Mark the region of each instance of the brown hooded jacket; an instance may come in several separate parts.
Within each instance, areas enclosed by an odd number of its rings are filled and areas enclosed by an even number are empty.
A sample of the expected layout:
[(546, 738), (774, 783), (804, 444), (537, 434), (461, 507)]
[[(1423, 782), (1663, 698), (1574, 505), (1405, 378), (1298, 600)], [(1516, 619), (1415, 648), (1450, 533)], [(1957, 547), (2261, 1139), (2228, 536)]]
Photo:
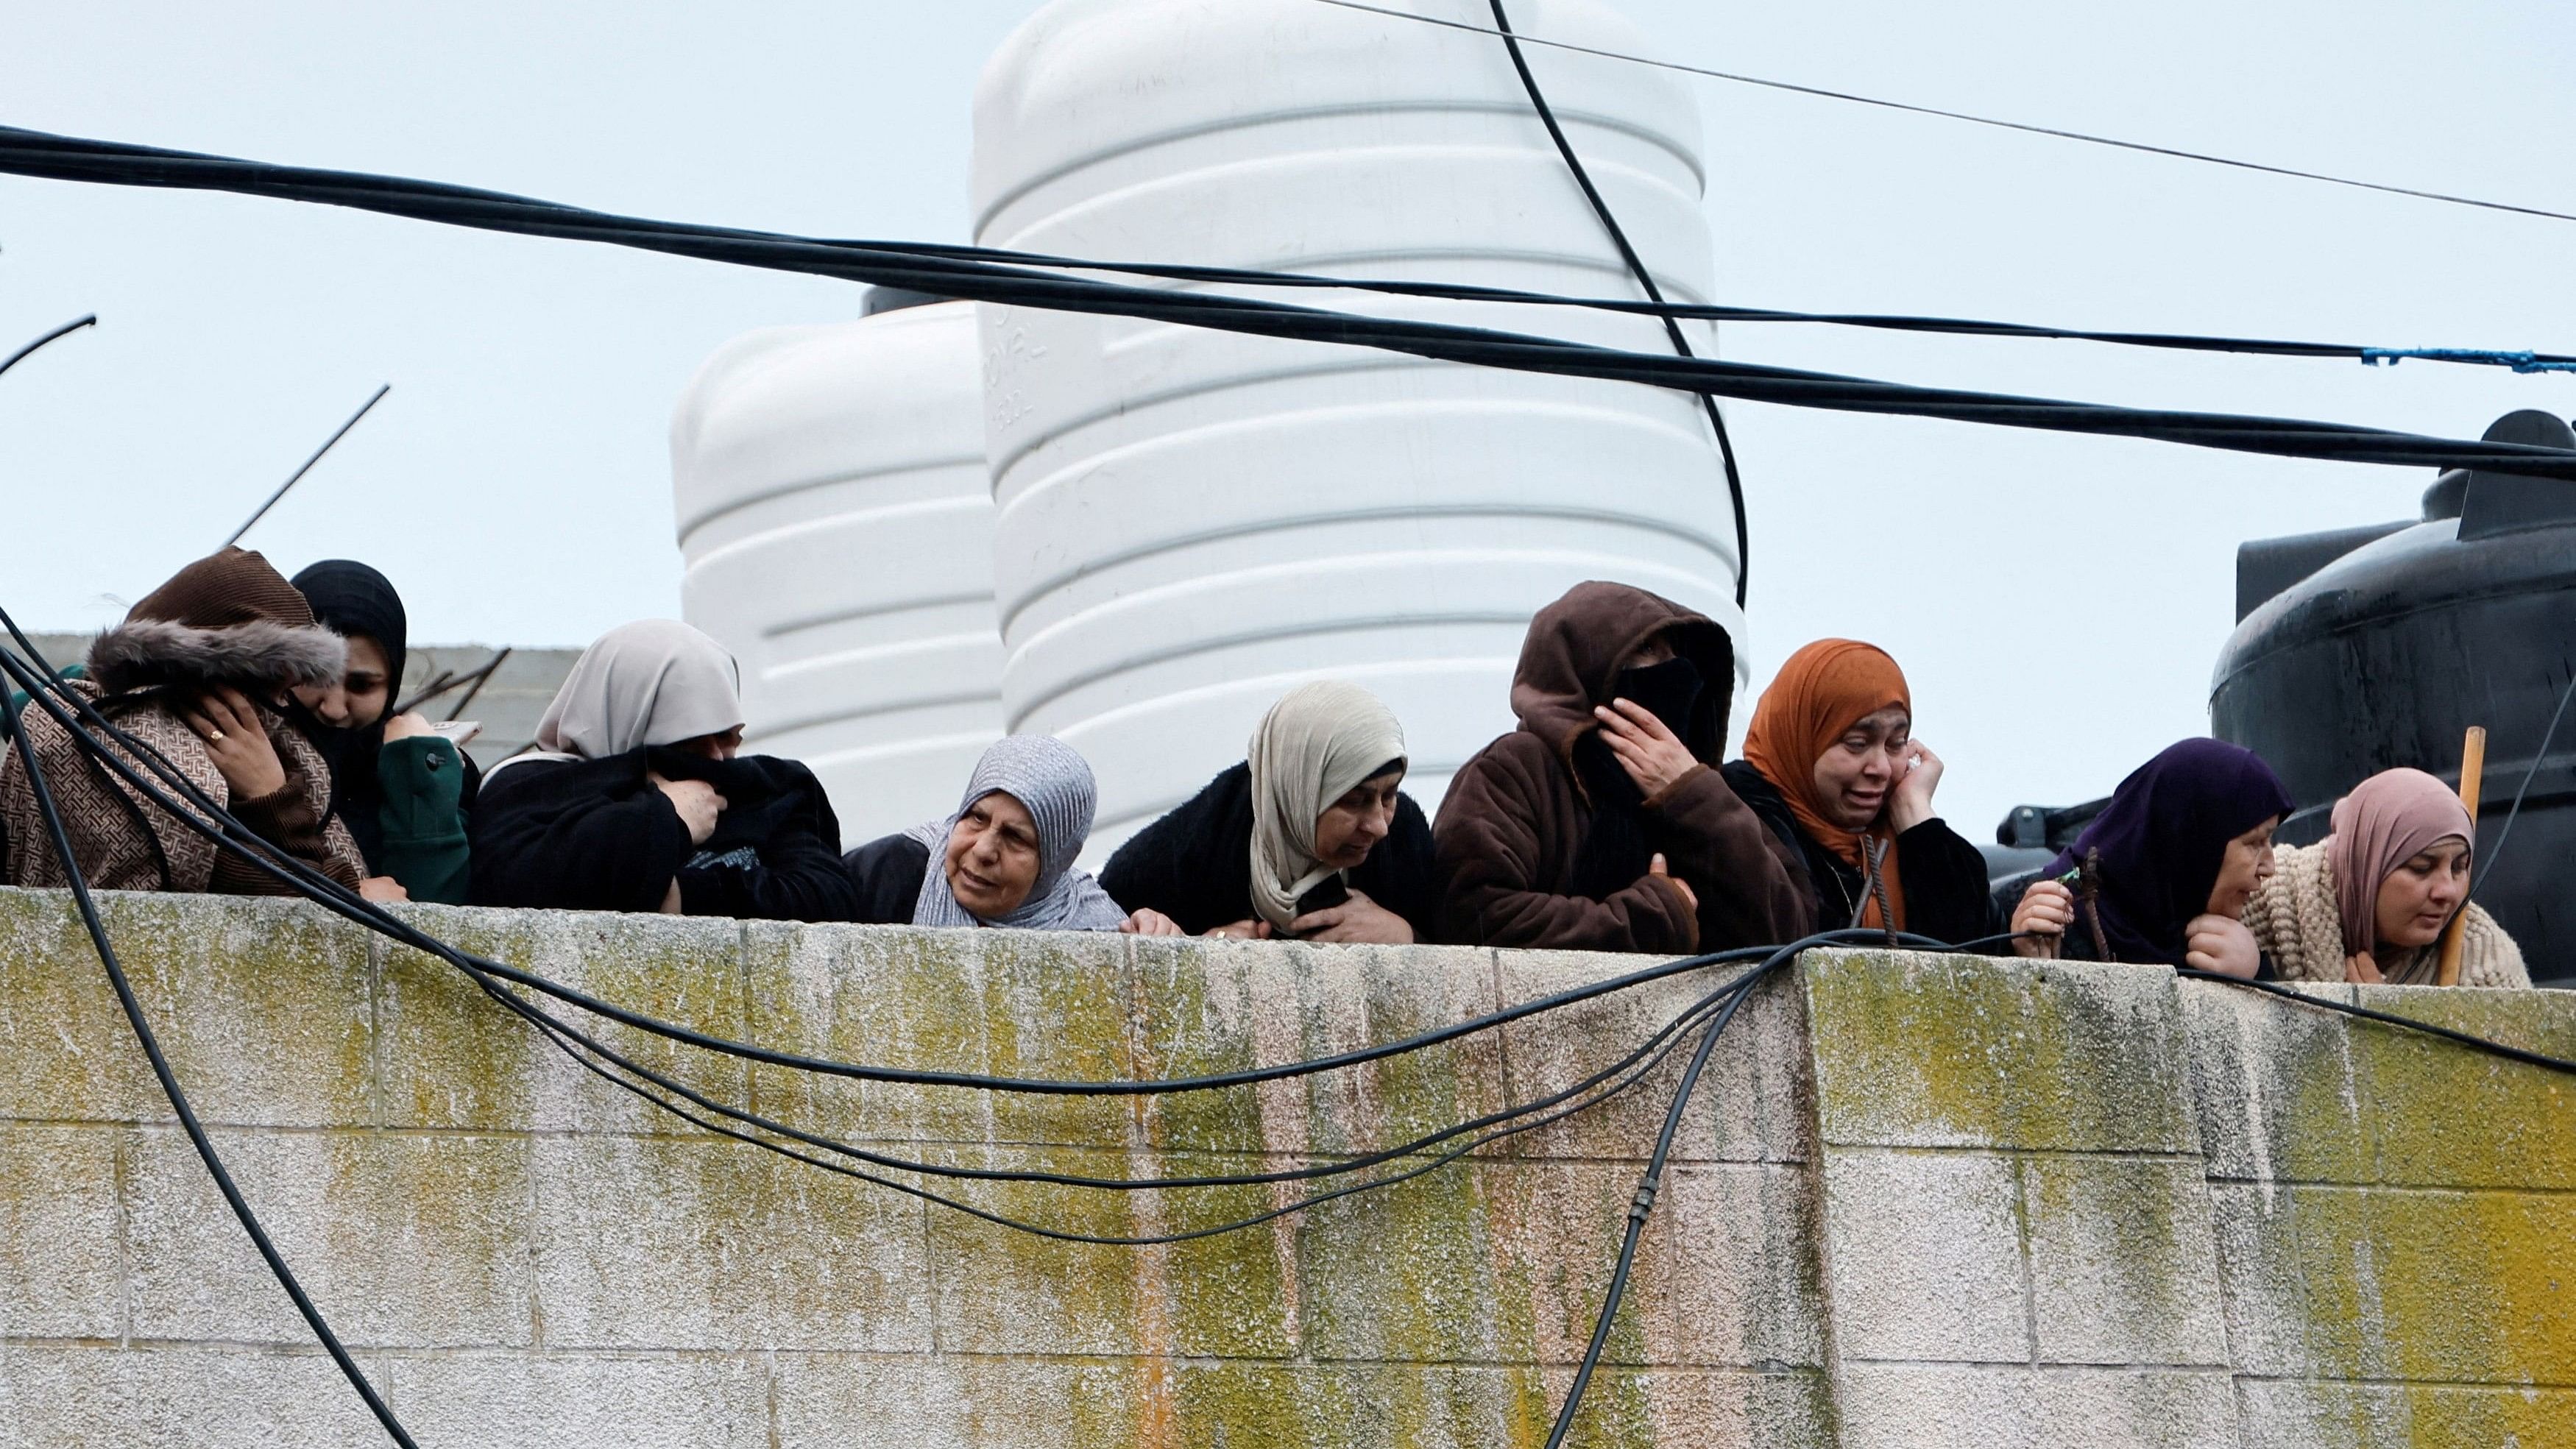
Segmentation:
[[(1535, 615), (1518, 662), (1510, 700), (1521, 727), (1490, 744), (1458, 770), (1439, 813), (1435, 834), (1443, 883), (1445, 939), (1490, 945), (1690, 953), (1793, 940), (1814, 930), (1814, 909), (1802, 866), (1725, 783), (1713, 764), (1722, 754), (1735, 673), (1731, 640), (1713, 620), (1626, 584), (1587, 581)], [(1702, 763), (1642, 805), (1649, 841), (1699, 899), (1695, 917), (1671, 882), (1646, 876), (1600, 900), (1568, 893), (1593, 810), (1573, 762), (1576, 743), (1599, 727), (1592, 709), (1609, 701), (1623, 661), (1659, 634), (1696, 665), (1716, 702), (1713, 739), (1687, 741)]]
[[(69, 686), (258, 835), (353, 890), (361, 883), (364, 863), (344, 823), (328, 814), (331, 777), (317, 749), (267, 701), (290, 687), (329, 682), (345, 670), (345, 643), (316, 622), (305, 599), (256, 552), (229, 548), (190, 565), (133, 607), (124, 623), (98, 636), (87, 656), (89, 676)], [(293, 890), (225, 851), (119, 780), (32, 699), (24, 709), (21, 738), (0, 755), (0, 884), (59, 887), (69, 881), (33, 797), (23, 756), (31, 752), (39, 762), (85, 877), (93, 888), (282, 895)], [(282, 787), (257, 799), (234, 799), (205, 742), (181, 719), (179, 709), (200, 690), (235, 685), (259, 703), (261, 721), (286, 776)], [(137, 753), (118, 745), (111, 750), (146, 780), (154, 773)]]

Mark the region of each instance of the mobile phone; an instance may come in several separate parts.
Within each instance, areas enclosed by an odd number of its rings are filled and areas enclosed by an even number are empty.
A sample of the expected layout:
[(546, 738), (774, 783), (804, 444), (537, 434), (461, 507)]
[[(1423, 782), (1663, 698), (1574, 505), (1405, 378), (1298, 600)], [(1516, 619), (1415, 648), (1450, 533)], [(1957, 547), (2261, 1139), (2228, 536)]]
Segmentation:
[(443, 738), (460, 747), (479, 736), (483, 727), (479, 721), (450, 721), (432, 724), (431, 730), (434, 735)]

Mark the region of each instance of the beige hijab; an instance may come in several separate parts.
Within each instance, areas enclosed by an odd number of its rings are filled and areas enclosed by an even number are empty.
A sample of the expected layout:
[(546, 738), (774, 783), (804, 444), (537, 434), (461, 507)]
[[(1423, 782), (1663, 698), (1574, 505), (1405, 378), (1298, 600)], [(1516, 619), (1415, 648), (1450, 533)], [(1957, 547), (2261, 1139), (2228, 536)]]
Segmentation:
[(633, 622), (609, 631), (583, 653), (541, 719), (536, 734), (537, 753), (516, 758), (603, 759), (646, 746), (663, 745), (729, 730), (743, 722), (736, 662), (718, 643), (697, 629), (678, 621), (654, 619)]
[(1336, 872), (1314, 858), (1314, 831), (1317, 818), (1345, 793), (1406, 756), (1402, 729), (1390, 710), (1367, 690), (1347, 682), (1320, 681), (1295, 688), (1276, 702), (1255, 729), (1247, 748), (1254, 816), (1250, 844), (1251, 899), (1257, 913), (1275, 929), (1286, 930), (1297, 915), (1297, 900)]

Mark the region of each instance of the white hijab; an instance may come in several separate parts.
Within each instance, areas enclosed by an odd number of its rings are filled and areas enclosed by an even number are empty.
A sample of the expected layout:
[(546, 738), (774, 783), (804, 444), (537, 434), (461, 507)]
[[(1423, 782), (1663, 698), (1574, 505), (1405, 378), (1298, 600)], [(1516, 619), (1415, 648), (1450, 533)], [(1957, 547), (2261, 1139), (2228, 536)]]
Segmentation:
[[(1113, 931), (1127, 916), (1089, 874), (1072, 866), (1087, 840), (1095, 812), (1096, 784), (1086, 760), (1069, 745), (1049, 736), (1013, 735), (994, 742), (980, 758), (954, 815), (917, 826), (907, 834), (929, 847), (929, 860), (912, 918), (913, 925), (954, 927), (985, 926), (1048, 930)], [(972, 914), (955, 898), (945, 871), (947, 844), (959, 819), (981, 799), (996, 792), (1010, 795), (1028, 810), (1039, 837), (1040, 868), (1028, 894), (1018, 908), (991, 919)]]
[(594, 760), (727, 731), (744, 722), (735, 660), (709, 636), (683, 622), (650, 618), (622, 625), (601, 636), (577, 661), (538, 724), (534, 750), (503, 762), (504, 766), (527, 760)]
[(1338, 871), (1315, 859), (1314, 834), (1316, 819), (1340, 797), (1393, 762), (1401, 766), (1407, 751), (1399, 722), (1381, 701), (1357, 684), (1321, 680), (1292, 690), (1274, 704), (1254, 731), (1247, 749), (1254, 817), (1250, 846), (1251, 897), (1257, 913), (1276, 929), (1285, 930), (1297, 915), (1297, 900)]

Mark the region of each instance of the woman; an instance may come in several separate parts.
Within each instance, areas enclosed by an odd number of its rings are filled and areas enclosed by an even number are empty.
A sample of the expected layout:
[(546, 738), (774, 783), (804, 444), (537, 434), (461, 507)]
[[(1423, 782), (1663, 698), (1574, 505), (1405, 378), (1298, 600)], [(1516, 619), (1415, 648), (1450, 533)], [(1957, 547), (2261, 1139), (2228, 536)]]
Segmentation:
[(1942, 761), (1911, 735), (1910, 690), (1895, 660), (1872, 644), (1826, 638), (1792, 653), (1758, 703), (1744, 743), (1744, 758), (1724, 766), (1726, 783), (1804, 860), (1819, 924), (1907, 931), (1956, 944), (1994, 932), (1984, 856), (1933, 813), (1932, 798), (1943, 771)]
[(2260, 948), (2241, 918), (2252, 895), (2273, 872), (2272, 834), (2292, 806), (2288, 792), (2268, 765), (2250, 751), (2212, 739), (2195, 738), (2172, 745), (2123, 780), (2104, 809), (2026, 891), (2011, 920), (2020, 955), (2177, 966), (2248, 978), (2260, 974)]
[(368, 898), (464, 904), (470, 893), (467, 823), (480, 777), (468, 758), (416, 712), (387, 717), (403, 676), (407, 650), (407, 615), (399, 596), (381, 572), (352, 560), (329, 560), (310, 565), (292, 579), (320, 622), (346, 640), (349, 663), (340, 681), (294, 691), (317, 727), (310, 735), (331, 769), (331, 814), (346, 826), (362, 852), (368, 875), (361, 889)]
[(850, 920), (857, 903), (840, 865), (838, 822), (815, 776), (799, 762), (762, 756), (739, 757), (742, 718), (734, 660), (707, 635), (674, 620), (644, 620), (613, 629), (582, 654), (539, 723), (535, 751), (501, 762), (484, 781), (471, 818), (471, 874), (476, 904), (818, 921)]
[(1245, 761), (1229, 767), (1194, 797), (1120, 846), (1100, 882), (1116, 901), (1157, 911), (1191, 934), (1255, 938), (1286, 937), (1333, 942), (1407, 943), (1434, 939), (1437, 907), (1436, 865), (1430, 823), (1400, 787), (1408, 763), (1401, 726), (1382, 702), (1358, 685), (1327, 680), (1295, 688), (1271, 706), (1250, 738)]
[(1587, 581), (1535, 615), (1523, 646), (1510, 698), (1521, 725), (1469, 760), (1455, 777), (1434, 826), (1438, 865), (1443, 878), (1442, 938), (1459, 943), (1687, 953), (1793, 940), (1813, 930), (1815, 905), (1787, 848), (1735, 794), (1714, 766), (1725, 739), (1734, 668), (1731, 640), (1713, 621), (1641, 589)]
[[(347, 888), (357, 889), (364, 873), (359, 850), (346, 829), (329, 815), (330, 777), (323, 759), (286, 715), (293, 688), (326, 685), (344, 673), (347, 650), (339, 637), (317, 623), (306, 600), (257, 553), (230, 547), (189, 565), (133, 606), (123, 623), (101, 634), (88, 651), (85, 678), (67, 684), (260, 838)], [(282, 895), (296, 892), (231, 850), (223, 850), (151, 800), (126, 786), (41, 708), (31, 707), (0, 771), (0, 838), (10, 842), (0, 880), (12, 885), (61, 886), (69, 881), (35, 805), (20, 751), (35, 755), (63, 819), (82, 873), (93, 888)], [(180, 795), (131, 752), (114, 746), (117, 756), (166, 795)]]
[(2441, 940), (2453, 916), (2466, 909), (2459, 983), (2472, 986), (2529, 987), (2528, 973), (2516, 942), (2480, 907), (2467, 903), (2474, 826), (2465, 807), (2449, 786), (2423, 771), (2400, 768), (2371, 776), (2335, 805), (2331, 817), (2332, 834), (2316, 845), (2279, 850), (2275, 875), (2254, 893), (2244, 920), (2282, 979), (2430, 984), (2437, 979)]
[(1085, 844), (1094, 814), (1096, 790), (1090, 767), (1073, 748), (1052, 737), (1016, 734), (997, 741), (980, 756), (956, 813), (855, 849), (842, 861), (859, 897), (856, 919), (869, 923), (1178, 935), (1179, 928), (1155, 911), (1126, 912), (1074, 861)]

